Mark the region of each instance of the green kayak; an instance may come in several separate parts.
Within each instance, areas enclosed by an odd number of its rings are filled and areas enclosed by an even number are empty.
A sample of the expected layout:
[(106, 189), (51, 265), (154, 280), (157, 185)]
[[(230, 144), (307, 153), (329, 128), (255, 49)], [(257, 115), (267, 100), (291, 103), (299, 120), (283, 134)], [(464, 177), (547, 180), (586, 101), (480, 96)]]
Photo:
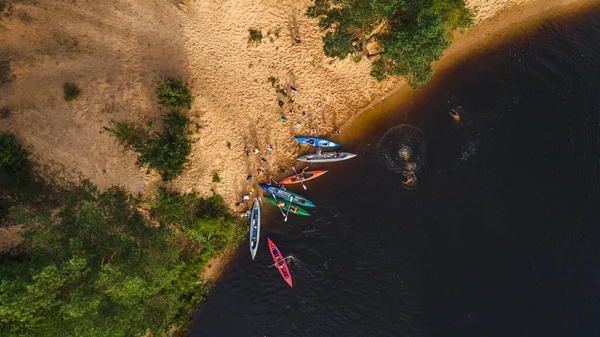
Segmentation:
[[(298, 206), (292, 204), (292, 207), (289, 212), (290, 214), (294, 214), (306, 216), (310, 216), (310, 214), (304, 209)], [(278, 198), (277, 200), (274, 198), (269, 196), (265, 196), (266, 201), (267, 200), (274, 205), (277, 206), (277, 201), (281, 202), (285, 202), (283, 200)], [(288, 210), (289, 202), (287, 202), (283, 206), (279, 207), (285, 211), (287, 211)]]

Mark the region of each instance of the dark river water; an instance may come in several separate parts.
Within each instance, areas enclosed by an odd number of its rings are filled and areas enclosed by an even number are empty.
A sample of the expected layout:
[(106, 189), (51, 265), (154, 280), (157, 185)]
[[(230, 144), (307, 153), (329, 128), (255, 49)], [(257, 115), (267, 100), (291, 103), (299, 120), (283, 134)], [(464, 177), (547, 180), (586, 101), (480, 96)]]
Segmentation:
[[(405, 99), (406, 104), (389, 113), (357, 119), (356, 123), (370, 123), (363, 133), (341, 134), (344, 151), (359, 153), (359, 157), (346, 162), (317, 166), (331, 172), (308, 185), (308, 192), (297, 186), (290, 188), (318, 204), (312, 217), (291, 216), (286, 223), (272, 205), (266, 205), (260, 248), (255, 261), (251, 260), (246, 243), (202, 305), (191, 327), (190, 336), (226, 337), (231, 336), (380, 336), (443, 337), (462, 336), (501, 337), (600, 336), (600, 8), (550, 20), (511, 39), (509, 43), (469, 57), (436, 75), (431, 83)], [(401, 188), (402, 175), (391, 172), (377, 160), (377, 142), (388, 129), (399, 124), (411, 124), (421, 129), (427, 146), (427, 161), (417, 173), (418, 187), (412, 191)], [(268, 235), (286, 255), (293, 256), (290, 266), (295, 288), (289, 288), (274, 267), (265, 242)], [(447, 112), (460, 105), (461, 121), (457, 124)]]

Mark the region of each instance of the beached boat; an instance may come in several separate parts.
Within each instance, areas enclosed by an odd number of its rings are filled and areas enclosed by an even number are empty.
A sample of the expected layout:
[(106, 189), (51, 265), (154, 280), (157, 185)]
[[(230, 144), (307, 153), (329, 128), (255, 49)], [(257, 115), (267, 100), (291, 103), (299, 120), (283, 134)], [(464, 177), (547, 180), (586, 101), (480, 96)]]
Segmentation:
[(258, 200), (259, 199), (255, 199), (251, 215), (250, 227), (249, 236), (250, 252), (253, 260), (254, 260), (258, 247), (260, 236), (260, 204)]
[(297, 158), (295, 160), (306, 162), (336, 162), (345, 160), (353, 158), (357, 156), (356, 154), (345, 152), (323, 152), (321, 155), (315, 153), (304, 155)]
[(276, 267), (279, 271), (281, 275), (289, 286), (293, 288), (292, 282), (292, 278), (288, 268), (287, 264), (283, 255), (279, 250), (277, 246), (268, 238), (268, 243), (271, 254)]
[(282, 189), (278, 187), (266, 184), (259, 184), (260, 187), (269, 193), (273, 194), (277, 199), (281, 199), (282, 201), (289, 202), (292, 197), (292, 203), (302, 206), (309, 207), (317, 207), (312, 202), (298, 194)]
[(298, 137), (296, 137), (292, 139), (300, 143), (311, 146), (327, 148), (339, 147), (340, 145), (336, 143), (323, 138)]
[(308, 171), (303, 174), (302, 173), (298, 174), (295, 174), (284, 179), (279, 182), (281, 184), (294, 184), (302, 182), (305, 182), (316, 178), (328, 172), (327, 170), (314, 170), (312, 171)]
[[(289, 209), (289, 213), (294, 214), (306, 216), (310, 216), (310, 214), (304, 209), (296, 205), (293, 205), (289, 206), (289, 198), (287, 202), (282, 199), (276, 199), (272, 197), (266, 196), (265, 199), (274, 205), (284, 210), (284, 211), (288, 211), (288, 207)], [(280, 203), (284, 204), (280, 206)]]

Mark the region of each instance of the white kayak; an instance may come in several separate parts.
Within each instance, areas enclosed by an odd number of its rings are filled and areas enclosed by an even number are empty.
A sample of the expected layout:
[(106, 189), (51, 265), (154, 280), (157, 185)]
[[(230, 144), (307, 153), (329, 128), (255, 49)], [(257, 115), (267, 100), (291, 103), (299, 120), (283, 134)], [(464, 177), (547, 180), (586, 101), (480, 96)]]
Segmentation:
[(295, 160), (306, 162), (334, 162), (341, 161), (353, 158), (357, 156), (356, 154), (345, 152), (323, 152), (321, 155), (315, 153), (304, 155), (297, 158)]
[(254, 260), (258, 247), (260, 236), (260, 205), (258, 199), (255, 199), (251, 215), (250, 229), (249, 233), (250, 245), (250, 252), (253, 260)]

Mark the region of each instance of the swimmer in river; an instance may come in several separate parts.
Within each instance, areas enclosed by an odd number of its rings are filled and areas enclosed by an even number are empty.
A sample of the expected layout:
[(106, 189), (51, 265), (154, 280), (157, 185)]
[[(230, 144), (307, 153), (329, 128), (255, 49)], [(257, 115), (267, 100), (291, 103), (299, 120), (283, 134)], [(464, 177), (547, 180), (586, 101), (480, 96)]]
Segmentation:
[(449, 113), (452, 118), (457, 122), (461, 121), (460, 120), (460, 114), (454, 109), (452, 109)]

